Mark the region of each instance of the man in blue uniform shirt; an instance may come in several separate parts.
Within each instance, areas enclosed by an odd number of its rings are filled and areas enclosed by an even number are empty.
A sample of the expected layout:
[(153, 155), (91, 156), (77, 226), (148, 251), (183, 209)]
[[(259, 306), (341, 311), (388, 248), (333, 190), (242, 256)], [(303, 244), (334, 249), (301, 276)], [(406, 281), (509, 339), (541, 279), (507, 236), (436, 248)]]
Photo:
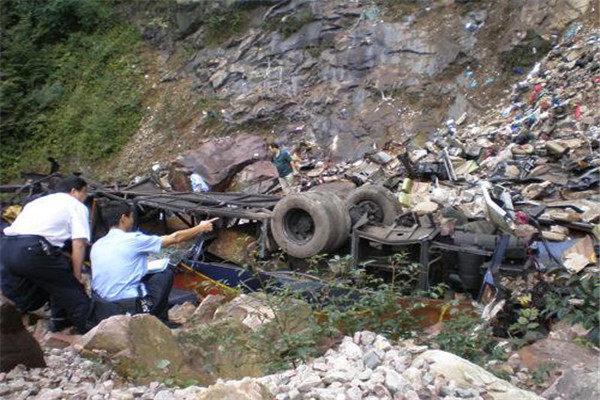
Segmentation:
[[(133, 232), (134, 220), (132, 207), (123, 201), (110, 201), (102, 210), (102, 217), (110, 228), (109, 232), (92, 246), (90, 257), (92, 268), (92, 290), (102, 303), (113, 305), (112, 312), (100, 312), (99, 320), (113, 314), (135, 313), (148, 311), (170, 326), (168, 319), (168, 299), (173, 281), (173, 272), (169, 269), (148, 275), (148, 253), (158, 253), (163, 248), (191, 239), (201, 233), (211, 231), (213, 220), (203, 221), (195, 227), (182, 230), (163, 236), (147, 235), (140, 232)], [(140, 309), (140, 303), (149, 296), (151, 303), (149, 310)]]

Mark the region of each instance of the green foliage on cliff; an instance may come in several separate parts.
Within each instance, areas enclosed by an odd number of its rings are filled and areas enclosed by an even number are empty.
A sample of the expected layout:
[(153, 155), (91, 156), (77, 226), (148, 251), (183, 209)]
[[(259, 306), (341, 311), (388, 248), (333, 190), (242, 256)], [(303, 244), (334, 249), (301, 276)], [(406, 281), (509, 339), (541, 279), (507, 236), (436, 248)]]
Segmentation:
[(115, 152), (135, 131), (141, 116), (140, 92), (141, 74), (135, 51), (139, 40), (137, 32), (113, 13), (116, 1), (104, 0), (1, 0), (0, 5), (0, 57), (2, 61), (0, 89), (0, 132), (2, 136), (2, 156), (0, 160), (0, 180), (6, 181), (16, 176), (19, 170), (45, 170), (46, 157), (53, 155), (67, 170), (105, 157)]
[(228, 7), (215, 9), (208, 13), (204, 22), (206, 33), (206, 39), (209, 44), (214, 45), (222, 43), (226, 40), (241, 33), (246, 28), (247, 22), (247, 14), (235, 7)]

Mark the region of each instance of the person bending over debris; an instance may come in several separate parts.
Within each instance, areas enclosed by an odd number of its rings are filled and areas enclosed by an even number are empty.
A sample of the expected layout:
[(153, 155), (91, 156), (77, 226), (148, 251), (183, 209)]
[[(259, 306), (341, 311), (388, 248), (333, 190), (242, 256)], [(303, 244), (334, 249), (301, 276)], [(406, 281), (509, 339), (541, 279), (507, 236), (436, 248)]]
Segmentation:
[(271, 154), (273, 155), (272, 160), (277, 169), (279, 177), (279, 181), (284, 194), (288, 194), (293, 183), (294, 176), (298, 174), (298, 161), (295, 155), (293, 158), (287, 151), (280, 149), (280, 146), (276, 143), (270, 143), (268, 147)]
[(158, 253), (162, 248), (186, 241), (204, 232), (213, 230), (212, 220), (203, 221), (194, 227), (178, 231), (166, 236), (147, 235), (140, 232), (133, 232), (134, 218), (132, 206), (122, 201), (110, 201), (102, 210), (102, 217), (110, 228), (109, 232), (92, 246), (91, 255), (93, 312), (97, 321), (116, 315), (129, 313), (133, 314), (147, 312), (157, 317), (169, 327), (175, 327), (179, 325), (168, 321), (168, 299), (173, 282), (173, 272), (168, 268), (160, 272), (148, 273), (147, 254)]
[[(49, 329), (53, 331), (58, 331), (74, 324), (81, 335), (90, 328), (88, 320), (90, 301), (83, 286), (81, 273), (87, 244), (90, 238), (90, 231), (88, 219), (88, 210), (83, 203), (87, 196), (87, 183), (79, 176), (69, 176), (59, 181), (55, 188), (56, 193), (39, 198), (27, 204), (11, 226), (4, 229), (4, 235), (0, 239), (0, 285), (3, 294), (14, 302), (22, 312), (37, 310), (50, 300), (52, 320)], [(64, 253), (62, 249), (68, 239), (71, 239), (71, 258)]]

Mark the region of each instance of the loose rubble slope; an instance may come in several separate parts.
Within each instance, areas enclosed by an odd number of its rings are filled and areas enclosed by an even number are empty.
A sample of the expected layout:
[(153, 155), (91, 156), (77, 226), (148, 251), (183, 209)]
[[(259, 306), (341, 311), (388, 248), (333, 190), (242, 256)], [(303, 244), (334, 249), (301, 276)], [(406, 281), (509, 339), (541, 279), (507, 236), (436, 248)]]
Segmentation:
[[(394, 345), (385, 338), (364, 330), (344, 339), (337, 350), (330, 350), (322, 357), (284, 372), (259, 378), (220, 382), (207, 388), (193, 386), (183, 389), (167, 388), (164, 383), (153, 382), (146, 386), (136, 386), (122, 381), (118, 376), (101, 364), (80, 358), (72, 349), (51, 349), (46, 356), (49, 367), (45, 369), (32, 369), (28, 371), (18, 367), (7, 373), (0, 374), (0, 395), (13, 399), (24, 399), (31, 398), (47, 400), (64, 398), (97, 400), (105, 398), (127, 400), (136, 398), (160, 400), (177, 399), (212, 399), (265, 400), (275, 398), (279, 400), (296, 399), (399, 399), (416, 400), (420, 398), (437, 398), (449, 400), (461, 398), (480, 399), (540, 399), (534, 393), (519, 389), (507, 382), (499, 379), (477, 366), (463, 359), (441, 351), (427, 351), (426, 347), (404, 342)], [(452, 369), (450, 378), (445, 376), (441, 369)]]

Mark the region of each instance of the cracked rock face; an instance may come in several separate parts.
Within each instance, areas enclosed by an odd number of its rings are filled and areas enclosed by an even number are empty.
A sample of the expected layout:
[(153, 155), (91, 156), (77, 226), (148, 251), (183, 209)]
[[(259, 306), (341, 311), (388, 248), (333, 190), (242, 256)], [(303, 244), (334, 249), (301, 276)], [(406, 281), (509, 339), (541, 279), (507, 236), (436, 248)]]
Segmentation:
[[(215, 47), (205, 47), (197, 42), (202, 35), (204, 19), (212, 9), (242, 2), (217, 1), (207, 10), (200, 1), (180, 1), (175, 20), (179, 35), (170, 45), (195, 49), (186, 66), (174, 75), (173, 79), (190, 78), (202, 96), (213, 96), (227, 103), (221, 114), (232, 131), (242, 124), (266, 122), (279, 127), (274, 134), (290, 142), (298, 140), (293, 129), (304, 124), (303, 139), (317, 143), (327, 157), (335, 161), (352, 161), (360, 158), (373, 143), (381, 144), (392, 137), (398, 138), (421, 132), (431, 132), (442, 119), (456, 118), (465, 112), (478, 115), (486, 105), (481, 100), (492, 102), (498, 93), (491, 88), (475, 97), (468, 92), (484, 84), (464, 77), (462, 73), (469, 65), (477, 65), (486, 70), (488, 84), (493, 81), (501, 67), (495, 53), (509, 50), (523, 40), (525, 32), (531, 31), (547, 40), (551, 35), (561, 33), (572, 21), (585, 15), (591, 2), (587, 0), (522, 0), (513, 3), (448, 1), (414, 8), (396, 9), (365, 1), (323, 1), (303, 0), (258, 2), (250, 14), (253, 22), (247, 31)], [(265, 23), (285, 28), (301, 17), (301, 24), (284, 34), (277, 29), (267, 29)]]

